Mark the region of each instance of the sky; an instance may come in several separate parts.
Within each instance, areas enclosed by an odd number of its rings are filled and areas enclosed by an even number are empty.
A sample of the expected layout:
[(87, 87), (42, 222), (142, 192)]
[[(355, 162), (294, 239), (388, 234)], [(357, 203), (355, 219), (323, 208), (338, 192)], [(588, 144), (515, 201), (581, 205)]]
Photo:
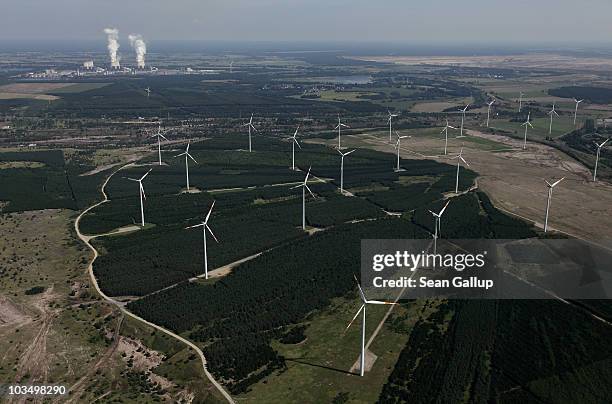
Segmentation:
[(131, 33), (140, 33), (148, 40), (298, 41), (393, 42), (412, 44), (443, 43), (583, 43), (612, 41), (612, 1), (607, 0), (334, 0), (0, 0), (0, 6), (3, 16), (0, 26), (0, 40), (88, 40), (104, 38), (102, 31), (105, 27), (117, 27), (123, 37)]

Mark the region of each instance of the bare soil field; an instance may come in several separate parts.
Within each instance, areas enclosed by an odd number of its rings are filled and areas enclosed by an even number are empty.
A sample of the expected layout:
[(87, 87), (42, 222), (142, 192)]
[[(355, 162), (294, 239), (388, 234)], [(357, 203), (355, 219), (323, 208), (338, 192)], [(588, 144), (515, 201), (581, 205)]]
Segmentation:
[(375, 56), (365, 56), (353, 57), (353, 59), (369, 61), (393, 63), (409, 65), (463, 66), (468, 67), (513, 68), (521, 68), (551, 70), (586, 71), (609, 71), (612, 67), (612, 59), (599, 57), (576, 57), (551, 53), (528, 53), (528, 54), (494, 56)]

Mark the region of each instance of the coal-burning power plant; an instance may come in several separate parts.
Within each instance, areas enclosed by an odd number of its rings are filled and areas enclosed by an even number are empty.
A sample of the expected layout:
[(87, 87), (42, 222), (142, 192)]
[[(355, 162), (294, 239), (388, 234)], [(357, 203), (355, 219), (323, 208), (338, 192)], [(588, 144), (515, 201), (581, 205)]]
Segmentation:
[[(121, 70), (121, 58), (119, 54), (119, 50), (120, 46), (119, 41), (119, 30), (116, 28), (105, 28), (104, 31), (107, 37), (107, 47), (110, 60), (110, 66), (111, 70)], [(136, 68), (141, 70), (146, 68), (145, 59), (147, 51), (147, 46), (141, 34), (130, 34), (128, 37), (131, 47), (135, 53)]]

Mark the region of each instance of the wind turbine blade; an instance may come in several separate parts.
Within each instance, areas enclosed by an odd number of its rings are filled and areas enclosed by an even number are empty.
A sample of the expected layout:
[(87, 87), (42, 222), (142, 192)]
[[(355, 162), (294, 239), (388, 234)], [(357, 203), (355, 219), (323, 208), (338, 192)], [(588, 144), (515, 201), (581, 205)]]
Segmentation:
[(304, 184), (304, 186), (312, 196), (312, 197), (316, 199), (316, 197), (308, 186), (309, 185)]
[(545, 183), (546, 183), (548, 187), (552, 187), (552, 184), (546, 180), (545, 179)]
[(430, 210), (427, 210), (434, 216), (438, 217), (440, 216), (436, 213)]
[(206, 225), (204, 223), (200, 223), (200, 224), (189, 226), (184, 228), (187, 229), (191, 229), (204, 226)]
[(302, 184), (295, 186), (288, 189), (296, 189), (304, 186), (304, 184)]
[(204, 222), (206, 225), (210, 217), (212, 211), (214, 207), (216, 201), (213, 201), (213, 202), (209, 210), (209, 212), (208, 212), (204, 221)]
[(345, 330), (345, 332), (349, 329), (352, 324), (356, 319), (364, 308), (365, 306), (365, 304), (362, 304), (362, 305), (355, 315), (349, 323)]
[(293, 140), (297, 146), (301, 149), (301, 145), (300, 144), (297, 140), (298, 139), (293, 138)]
[(350, 128), (350, 126), (345, 124), (342, 124), (340, 125), (346, 128)]
[(356, 149), (354, 149), (350, 151), (345, 153), (344, 156), (345, 154), (345, 156), (350, 154), (356, 151)]
[(174, 157), (174, 158), (182, 156), (188, 154), (187, 152), (184, 152), (180, 154), (175, 156)]
[(604, 146), (604, 145), (610, 141), (610, 138), (607, 139), (602, 143), (601, 144), (599, 147), (600, 148)]
[(190, 158), (197, 164), (199, 164), (197, 161), (191, 154), (187, 153), (186, 155)]
[(533, 124), (532, 126), (531, 122), (527, 122), (528, 125), (532, 128), (533, 128)]
[(565, 177), (562, 178), (552, 184), (551, 187), (555, 187), (557, 185), (565, 179)]
[(144, 189), (144, 188), (141, 182), (140, 183), (140, 190), (144, 199), (146, 199), (146, 195)]
[(149, 169), (140, 179), (140, 181), (144, 180), (144, 179), (152, 170), (153, 169)]
[(460, 157), (461, 159), (466, 165), (467, 166), (469, 167), (470, 166), (468, 162), (467, 164), (467, 162), (461, 155)]
[(385, 305), (396, 305), (399, 303), (391, 302), (387, 302), (375, 300), (367, 300), (366, 303), (368, 304)]
[(304, 182), (304, 184), (306, 184), (310, 175), (311, 170), (311, 166), (310, 166), (307, 172)]
[(458, 128), (451, 126), (448, 127), (451, 129), (457, 130), (456, 129)]
[(125, 177), (123, 177), (131, 181), (139, 182), (141, 180)]
[(215, 235), (212, 231), (212, 230), (208, 224), (205, 224), (206, 229), (208, 230), (216, 242), (219, 243), (219, 242)]
[(439, 217), (441, 217), (448, 206), (450, 202), (450, 201), (449, 199), (443, 208), (440, 212), (438, 216)]
[(167, 141), (169, 140), (162, 134), (159, 134), (160, 137)]

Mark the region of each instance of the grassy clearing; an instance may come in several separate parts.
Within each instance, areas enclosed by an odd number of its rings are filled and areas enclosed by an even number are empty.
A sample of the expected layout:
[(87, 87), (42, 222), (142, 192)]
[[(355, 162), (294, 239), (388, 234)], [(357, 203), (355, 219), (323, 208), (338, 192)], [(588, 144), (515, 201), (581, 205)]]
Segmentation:
[[(371, 370), (363, 378), (347, 372), (360, 355), (361, 326), (359, 318), (345, 334), (344, 329), (360, 306), (359, 299), (337, 299), (327, 309), (313, 314), (307, 321), (306, 341), (293, 345), (277, 342), (273, 345), (287, 360), (287, 370), (272, 375), (252, 387), (249, 393), (237, 397), (251, 402), (261, 403), (311, 402), (316, 403), (331, 402), (338, 396), (347, 393), (351, 403), (371, 403), (376, 401), (381, 389), (392, 369), (402, 348), (408, 340), (408, 332), (394, 332), (386, 323), (369, 349), (378, 357)], [(386, 307), (367, 306), (366, 341), (368, 339), (387, 311)], [(416, 319), (417, 305), (397, 307), (397, 314), (409, 314), (408, 318)], [(406, 325), (407, 331), (412, 326), (413, 320), (409, 320)]]
[[(536, 118), (531, 120), (533, 127), (528, 129), (528, 138), (534, 138), (539, 140), (543, 140), (548, 136), (555, 138), (562, 136), (571, 131), (575, 128), (573, 124), (573, 117), (563, 116), (553, 119), (552, 135), (549, 135), (550, 118)], [(495, 129), (500, 129), (509, 132), (517, 136), (524, 136), (524, 127), (519, 122), (499, 121), (492, 121), (491, 126)]]

